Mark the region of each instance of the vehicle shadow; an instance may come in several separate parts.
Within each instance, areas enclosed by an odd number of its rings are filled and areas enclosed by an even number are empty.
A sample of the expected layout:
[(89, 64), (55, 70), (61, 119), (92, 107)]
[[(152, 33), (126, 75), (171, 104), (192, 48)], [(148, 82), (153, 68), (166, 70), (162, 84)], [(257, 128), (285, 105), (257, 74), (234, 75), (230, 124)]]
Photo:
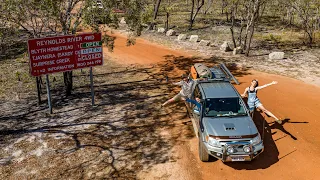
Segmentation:
[(232, 162), (224, 163), (227, 165), (235, 169), (240, 170), (250, 170), (265, 169), (278, 162), (279, 160), (278, 155), (279, 157), (279, 152), (274, 140), (272, 136), (273, 135), (271, 131), (272, 127), (267, 122), (260, 111), (255, 111), (254, 114), (253, 119), (261, 136), (263, 140), (264, 146), (264, 152), (263, 152), (257, 157), (253, 161), (247, 162)]

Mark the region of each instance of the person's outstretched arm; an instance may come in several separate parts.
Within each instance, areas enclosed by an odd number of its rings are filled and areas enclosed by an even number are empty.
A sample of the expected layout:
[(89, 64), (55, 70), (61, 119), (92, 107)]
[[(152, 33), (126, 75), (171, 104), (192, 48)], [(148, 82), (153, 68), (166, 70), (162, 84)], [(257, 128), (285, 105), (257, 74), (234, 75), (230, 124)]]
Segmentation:
[(174, 85), (180, 85), (181, 86), (182, 85), (182, 81), (178, 81), (180, 82), (172, 83)]
[(261, 89), (262, 89), (271, 85), (273, 85), (279, 83), (276, 81), (274, 81), (268, 84), (264, 84), (266, 85), (256, 87), (256, 90)]
[(195, 100), (193, 100), (188, 98), (187, 97), (186, 102), (189, 102), (196, 105), (200, 111), (201, 107), (201, 104)]
[(245, 97), (249, 89), (248, 86), (244, 91), (243, 95), (242, 93), (241, 96), (244, 97)]

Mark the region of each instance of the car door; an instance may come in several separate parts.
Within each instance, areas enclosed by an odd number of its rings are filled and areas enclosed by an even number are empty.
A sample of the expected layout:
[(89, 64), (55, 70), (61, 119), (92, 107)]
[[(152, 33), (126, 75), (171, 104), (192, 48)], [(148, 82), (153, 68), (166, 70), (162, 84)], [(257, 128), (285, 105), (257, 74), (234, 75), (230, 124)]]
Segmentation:
[[(194, 112), (196, 111), (194, 110), (198, 109), (196, 105), (192, 104), (191, 107), (192, 112), (194, 119), (196, 119), (197, 126), (199, 129), (199, 125), (200, 115)], [(195, 100), (196, 96), (197, 97), (201, 99), (203, 99), (203, 97), (199, 88), (199, 83), (198, 86), (197, 84), (193, 93), (192, 99)], [(197, 110), (200, 111), (200, 110), (201, 109)]]

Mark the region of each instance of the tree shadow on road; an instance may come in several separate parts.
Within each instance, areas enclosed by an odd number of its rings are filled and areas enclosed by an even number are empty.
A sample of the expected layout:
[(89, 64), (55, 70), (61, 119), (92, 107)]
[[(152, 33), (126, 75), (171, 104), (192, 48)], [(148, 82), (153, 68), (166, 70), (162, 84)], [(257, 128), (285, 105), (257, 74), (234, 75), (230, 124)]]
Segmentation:
[[(88, 178), (87, 173), (91, 174), (90, 178), (96, 178), (100, 177), (132, 179), (137, 177), (137, 173), (144, 168), (150, 168), (154, 165), (171, 161), (176, 161), (175, 157), (170, 155), (170, 150), (180, 140), (163, 138), (159, 133), (159, 128), (174, 128), (175, 126), (170, 116), (172, 111), (164, 112), (159, 112), (156, 106), (159, 102), (162, 95), (157, 95), (151, 96), (146, 94), (133, 92), (139, 88), (147, 92), (149, 88), (155, 89), (159, 88), (156, 83), (144, 84), (132, 84), (128, 83), (124, 85), (118, 84), (108, 86), (102, 86), (96, 91), (100, 93), (100, 104), (96, 107), (92, 107), (86, 103), (80, 102), (84, 100), (90, 103), (89, 92), (81, 93), (76, 93), (66, 101), (57, 94), (53, 94), (55, 100), (55, 113), (51, 115), (46, 114), (44, 109), (29, 111), (20, 115), (14, 115), (2, 117), (0, 119), (8, 125), (4, 128), (1, 128), (2, 147), (8, 147), (8, 143), (16, 142), (20, 139), (27, 136), (31, 136), (35, 133), (42, 133), (41, 137), (47, 139), (47, 136), (59, 137), (59, 140), (51, 139), (46, 142), (53, 145), (48, 147), (54, 149), (54, 156), (50, 157), (56, 173), (52, 172), (50, 178), (65, 178), (69, 177), (80, 178)], [(49, 170), (44, 167), (38, 167), (38, 172), (43, 173)], [(65, 164), (68, 160), (71, 164), (63, 166), (56, 166), (59, 164)], [(133, 90), (125, 88), (132, 85), (137, 88)], [(18, 165), (14, 164), (8, 165), (14, 167)], [(120, 90), (114, 90), (115, 87), (120, 88)], [(10, 142), (4, 141), (10, 139)], [(79, 155), (79, 159), (75, 158)]]
[[(173, 147), (183, 142), (182, 137), (187, 139), (192, 137), (191, 129), (182, 123), (187, 117), (185, 108), (179, 104), (173, 104), (168, 108), (159, 110), (159, 105), (179, 91), (176, 88), (164, 82), (163, 70), (173, 74), (172, 79), (176, 78), (170, 67), (172, 64), (165, 66), (160, 64), (153, 68), (137, 67), (131, 70), (118, 72), (117, 78), (112, 82), (107, 81), (107, 77), (113, 75), (108, 72), (99, 74), (95, 79), (96, 106), (92, 107), (90, 103), (90, 90), (88, 86), (75, 86), (73, 95), (68, 97), (61, 95), (64, 91), (62, 86), (52, 90), (54, 114), (50, 115), (45, 104), (38, 107), (34, 95), (13, 104), (1, 103), (0, 107), (7, 106), (10, 110), (0, 116), (1, 126), (0, 125), (1, 149), (9, 148), (8, 152), (3, 153), (11, 157), (10, 152), (20, 149), (24, 152), (20, 156), (25, 159), (19, 164), (14, 163), (15, 159), (4, 167), (8, 170), (21, 169), (28, 167), (37, 169), (37, 175), (25, 175), (25, 177), (42, 178), (60, 178), (64, 179), (69, 177), (80, 178), (105, 178), (136, 179), (139, 172), (163, 163), (177, 161), (177, 157), (171, 153)], [(26, 141), (27, 138), (47, 143), (48, 152), (41, 155), (41, 159), (50, 159), (50, 166), (44, 165), (38, 165), (39, 160), (33, 160), (32, 152), (37, 151), (36, 143)], [(162, 131), (169, 131), (168, 135), (161, 135)], [(10, 177), (7, 173), (3, 177)], [(58, 164), (66, 164), (62, 167)]]

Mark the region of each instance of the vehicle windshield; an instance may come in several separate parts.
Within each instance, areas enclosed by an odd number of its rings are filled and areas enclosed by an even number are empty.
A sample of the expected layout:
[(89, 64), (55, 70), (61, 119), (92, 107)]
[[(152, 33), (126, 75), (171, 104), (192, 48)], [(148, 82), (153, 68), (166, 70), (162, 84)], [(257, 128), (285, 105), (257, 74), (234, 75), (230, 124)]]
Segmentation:
[(210, 99), (206, 99), (204, 105), (204, 115), (208, 117), (230, 117), (243, 116), (248, 115), (246, 114), (244, 106), (242, 102), (239, 98), (208, 98)]

